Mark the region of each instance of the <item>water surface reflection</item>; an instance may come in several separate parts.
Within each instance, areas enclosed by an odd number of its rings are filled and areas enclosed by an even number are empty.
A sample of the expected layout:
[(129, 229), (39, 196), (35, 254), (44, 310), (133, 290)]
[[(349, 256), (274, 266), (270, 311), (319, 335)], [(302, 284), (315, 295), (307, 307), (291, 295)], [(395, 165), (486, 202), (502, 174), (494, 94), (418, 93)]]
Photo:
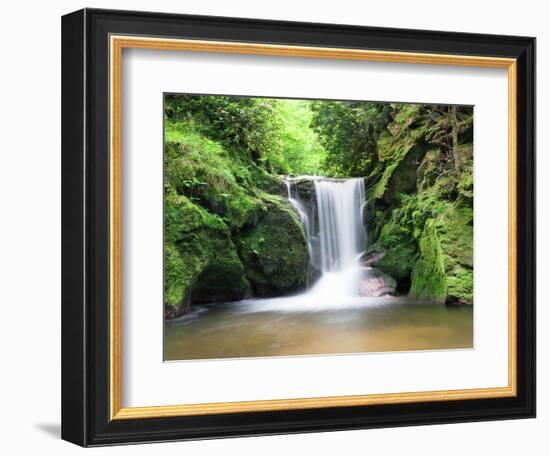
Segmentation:
[(274, 356), (337, 354), (371, 352), (467, 348), (473, 348), (473, 309), (469, 307), (448, 307), (440, 304), (420, 303), (397, 297), (358, 298), (334, 305), (307, 306), (295, 298), (253, 299), (232, 303), (198, 306), (194, 312), (179, 319), (165, 322), (164, 360), (176, 360)]

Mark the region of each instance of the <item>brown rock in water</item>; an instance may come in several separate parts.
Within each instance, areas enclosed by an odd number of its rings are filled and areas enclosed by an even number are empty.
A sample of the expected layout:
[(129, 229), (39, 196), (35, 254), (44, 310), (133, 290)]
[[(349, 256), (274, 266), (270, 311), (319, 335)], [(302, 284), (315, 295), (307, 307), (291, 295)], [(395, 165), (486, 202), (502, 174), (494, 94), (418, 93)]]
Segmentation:
[(359, 285), (359, 292), (360, 296), (371, 297), (377, 297), (394, 294), (396, 287), (396, 281), (391, 276), (371, 267), (364, 267), (363, 276)]
[(377, 252), (369, 254), (363, 261), (363, 266), (368, 267), (372, 266), (374, 264), (382, 259), (383, 259), (386, 254), (386, 252), (381, 251), (383, 252)]

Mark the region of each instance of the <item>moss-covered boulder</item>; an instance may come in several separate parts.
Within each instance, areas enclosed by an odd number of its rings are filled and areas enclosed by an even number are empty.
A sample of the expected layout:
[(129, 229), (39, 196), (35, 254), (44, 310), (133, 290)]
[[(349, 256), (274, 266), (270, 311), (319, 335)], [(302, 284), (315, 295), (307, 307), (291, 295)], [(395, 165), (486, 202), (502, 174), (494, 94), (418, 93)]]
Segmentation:
[(166, 196), (165, 205), (165, 313), (169, 319), (189, 311), (191, 303), (200, 302), (240, 300), (250, 294), (250, 286), (244, 275), (244, 271), (226, 224), (217, 216), (211, 214), (201, 207), (193, 203), (186, 197), (169, 190)]
[(437, 218), (426, 220), (422, 233), (418, 240), (419, 248), (419, 257), (416, 261), (412, 270), (410, 295), (416, 298), (434, 300), (451, 304), (473, 304), (473, 211), (471, 205), (462, 200), (455, 203), (445, 205), (445, 209)]
[(414, 298), (440, 302), (445, 302), (447, 285), (446, 280), (444, 257), (437, 230), (435, 220), (430, 219), (426, 221), (423, 232), (419, 240), (419, 245), (420, 255), (414, 264), (411, 277), (411, 283), (410, 296)]
[(425, 153), (425, 148), (422, 146), (416, 146), (409, 149), (408, 152), (396, 167), (388, 181), (386, 191), (383, 196), (387, 204), (394, 202), (398, 203), (402, 194), (411, 194), (416, 193), (417, 177), (417, 169), (423, 158)]
[(373, 263), (376, 268), (394, 278), (397, 283), (397, 290), (403, 293), (407, 293), (409, 289), (411, 281), (411, 272), (417, 255), (418, 249), (416, 241), (412, 235), (410, 228), (406, 225), (401, 225), (397, 212), (392, 215), (389, 221), (382, 226), (378, 239), (369, 249), (369, 253), (380, 253), (378, 260)]
[(451, 207), (445, 213), (438, 225), (439, 238), (444, 257), (444, 263), (447, 280), (446, 301), (452, 304), (473, 304), (473, 209), (469, 202), (460, 201)]
[(266, 212), (257, 225), (239, 236), (239, 255), (243, 263), (246, 277), (252, 285), (256, 295), (263, 296), (273, 296), (292, 292), (304, 288), (308, 277), (309, 261), (309, 256), (306, 237), (298, 216), (293, 207), (282, 197), (265, 194), (264, 200), (268, 207)]
[(449, 271), (447, 279), (447, 293), (446, 302), (449, 304), (458, 304), (473, 305), (473, 269), (465, 268), (459, 265), (456, 265)]

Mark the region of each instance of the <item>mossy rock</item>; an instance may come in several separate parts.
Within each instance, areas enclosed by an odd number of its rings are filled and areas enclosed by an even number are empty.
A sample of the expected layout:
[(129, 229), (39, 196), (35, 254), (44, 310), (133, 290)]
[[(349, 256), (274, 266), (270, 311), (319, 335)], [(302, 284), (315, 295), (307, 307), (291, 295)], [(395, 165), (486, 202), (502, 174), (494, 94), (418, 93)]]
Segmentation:
[(447, 301), (451, 303), (473, 304), (473, 208), (464, 201), (459, 201), (447, 210), (438, 223), (439, 238), (444, 256), (445, 271), (447, 278)]
[[(303, 206), (305, 211), (309, 216), (311, 221), (313, 222), (316, 205), (316, 195), (314, 179), (308, 178), (303, 178), (300, 177), (296, 178), (291, 178), (291, 196), (298, 199)], [(285, 191), (284, 195), (285, 199), (288, 198), (288, 190), (285, 184)]]
[(383, 198), (389, 203), (394, 202), (398, 202), (402, 194), (412, 194), (416, 193), (417, 185), (417, 169), (420, 164), (421, 163), (425, 153), (425, 148), (422, 146), (413, 146), (408, 152), (404, 158), (399, 162), (388, 181), (386, 191)]
[(226, 224), (218, 217), (209, 213), (201, 207), (193, 203), (186, 197), (169, 190), (166, 196), (165, 205), (165, 306), (167, 317), (175, 317), (189, 310), (191, 305), (196, 302), (212, 302), (242, 299), (250, 294), (250, 286), (244, 275), (244, 271)]
[(239, 254), (245, 269), (245, 275), (252, 285), (256, 294), (260, 296), (273, 296), (293, 292), (304, 288), (308, 277), (309, 261), (309, 256), (305, 234), (293, 207), (283, 197), (264, 195), (265, 201), (268, 206), (268, 210), (256, 226), (240, 236), (239, 241)]
[(413, 265), (418, 253), (417, 244), (409, 228), (398, 220), (398, 211), (394, 211), (391, 218), (382, 227), (378, 239), (368, 250), (370, 252), (381, 252), (385, 255), (374, 264), (376, 268), (389, 275), (397, 281), (397, 289), (401, 292), (408, 292), (410, 284), (410, 277)]
[(300, 179), (294, 179), (294, 187), (297, 194), (300, 200), (305, 203), (315, 201), (316, 197), (315, 189), (315, 185), (313, 180), (308, 178), (304, 178)]
[(465, 268), (461, 266), (456, 266), (447, 274), (447, 289), (446, 302), (450, 304), (456, 304), (473, 305), (473, 270)]
[[(174, 244), (166, 242), (165, 245), (164, 268), (164, 278), (165, 290), (164, 294), (165, 310), (165, 316), (168, 318), (173, 318), (184, 313), (190, 312), (190, 297), (185, 294), (194, 273), (185, 269), (183, 260)], [(199, 260), (195, 265), (196, 269), (200, 271), (201, 265)]]
[(274, 194), (282, 196), (287, 196), (287, 190), (286, 185), (282, 177), (275, 175), (270, 174), (264, 170), (257, 168), (256, 172), (254, 175), (254, 182), (255, 186), (261, 190), (270, 194)]
[(410, 296), (417, 299), (427, 300), (439, 302), (445, 302), (447, 286), (444, 260), (443, 253), (439, 239), (435, 219), (430, 219), (426, 221), (423, 232), (419, 240), (420, 256), (416, 261), (412, 270)]
[(402, 109), (392, 123), (388, 127), (388, 131), (382, 133), (377, 140), (377, 148), (378, 164), (368, 178), (369, 187), (367, 191), (369, 198), (376, 200), (384, 197), (388, 201), (397, 201), (401, 193), (415, 192), (416, 188), (417, 175), (416, 170), (422, 159), (426, 150), (424, 138), (428, 130), (426, 125), (418, 122), (419, 114), (421, 110), (419, 106), (409, 105)]
[(448, 258), (446, 263), (452, 266), (455, 264), (459, 264), (469, 268), (473, 268), (473, 207), (459, 202), (448, 209), (443, 216), (438, 224), (438, 229), (443, 250)]

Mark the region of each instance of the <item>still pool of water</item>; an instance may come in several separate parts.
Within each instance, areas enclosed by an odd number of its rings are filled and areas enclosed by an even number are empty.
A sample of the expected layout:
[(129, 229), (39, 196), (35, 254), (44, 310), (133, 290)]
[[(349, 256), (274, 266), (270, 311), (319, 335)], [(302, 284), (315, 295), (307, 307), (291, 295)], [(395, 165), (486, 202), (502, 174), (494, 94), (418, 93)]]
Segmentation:
[(473, 308), (468, 306), (450, 307), (440, 304), (420, 303), (397, 297), (378, 298), (356, 298), (338, 306), (324, 305), (313, 306), (294, 298), (252, 299), (231, 303), (197, 306), (193, 312), (181, 318), (165, 322), (164, 357), (165, 361), (201, 359), (337, 354), (373, 352), (473, 348)]

